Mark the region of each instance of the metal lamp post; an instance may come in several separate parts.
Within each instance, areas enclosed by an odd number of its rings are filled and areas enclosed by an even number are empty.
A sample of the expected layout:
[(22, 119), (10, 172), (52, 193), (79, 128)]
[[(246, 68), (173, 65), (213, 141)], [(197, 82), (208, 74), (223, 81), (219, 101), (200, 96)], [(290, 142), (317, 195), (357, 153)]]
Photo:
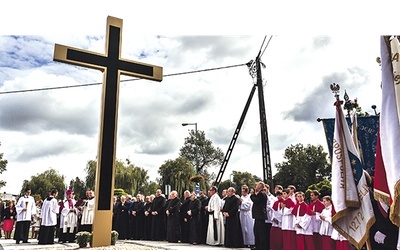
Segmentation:
[(182, 123), (182, 126), (195, 125), (195, 145), (196, 161), (196, 173), (198, 173), (199, 169), (198, 154), (197, 136), (197, 123)]
[[(196, 174), (198, 174), (199, 170), (198, 152), (198, 144), (197, 142), (198, 138), (197, 126), (197, 122), (195, 123), (182, 123), (182, 126), (194, 125), (195, 127), (195, 145), (196, 161)], [(196, 186), (196, 194), (199, 195), (200, 191), (200, 185), (197, 181)]]

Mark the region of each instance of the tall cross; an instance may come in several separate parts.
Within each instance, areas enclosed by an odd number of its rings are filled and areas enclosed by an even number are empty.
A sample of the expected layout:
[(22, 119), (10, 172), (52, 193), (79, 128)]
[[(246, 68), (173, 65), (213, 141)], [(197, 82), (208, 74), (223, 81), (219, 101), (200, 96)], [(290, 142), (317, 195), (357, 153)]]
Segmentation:
[(93, 228), (93, 247), (102, 246), (107, 246), (111, 244), (112, 206), (111, 207), (114, 185), (115, 159), (118, 112), (119, 90), (119, 83), (121, 74), (158, 81), (162, 81), (162, 67), (147, 64), (121, 58), (122, 20), (108, 15), (107, 22), (106, 41), (105, 54), (96, 53), (57, 44), (55, 44), (54, 57), (54, 61), (64, 62), (76, 65), (104, 71), (102, 102), (102, 107), (97, 167), (96, 176), (95, 201), (96, 201)]

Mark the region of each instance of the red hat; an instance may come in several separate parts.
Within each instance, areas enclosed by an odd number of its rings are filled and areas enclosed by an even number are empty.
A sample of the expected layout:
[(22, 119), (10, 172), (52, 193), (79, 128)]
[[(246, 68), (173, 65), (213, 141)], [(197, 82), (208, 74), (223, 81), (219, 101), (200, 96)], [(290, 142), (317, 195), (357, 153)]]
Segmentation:
[(73, 189), (69, 189), (66, 191), (66, 195), (69, 195), (75, 193), (71, 190)]

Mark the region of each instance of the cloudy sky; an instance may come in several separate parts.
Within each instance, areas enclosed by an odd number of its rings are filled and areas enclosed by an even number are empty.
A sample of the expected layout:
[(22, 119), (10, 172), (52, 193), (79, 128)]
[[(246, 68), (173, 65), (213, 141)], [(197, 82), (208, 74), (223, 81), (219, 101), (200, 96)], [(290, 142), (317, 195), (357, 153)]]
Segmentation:
[[(123, 19), (122, 40), (122, 58), (162, 66), (165, 77), (161, 83), (121, 76), (120, 93), (117, 146), (117, 159), (128, 159), (137, 166), (147, 169), (152, 181), (156, 179), (158, 167), (167, 160), (176, 158), (192, 126), (182, 127), (183, 122), (195, 123), (217, 147), (226, 152), (254, 82), (245, 66), (174, 76), (167, 76), (172, 74), (244, 64), (255, 58), (272, 34), (273, 36), (262, 57), (265, 101), (272, 164), (283, 162), (284, 148), (297, 143), (327, 146), (322, 126), (316, 119), (334, 117), (333, 96), (328, 85), (334, 82), (341, 86), (341, 97), (346, 89), (351, 99), (357, 98), (363, 110), (372, 113), (371, 105), (380, 106), (380, 68), (376, 61), (379, 51), (380, 21), (370, 21), (371, 25), (359, 25), (348, 10), (340, 19), (330, 11), (316, 12), (311, 16), (291, 10), (285, 11), (284, 6), (273, 6), (292, 17), (286, 18), (267, 8), (266, 14), (251, 6), (228, 8), (233, 15), (220, 16), (217, 10), (230, 5), (208, 7), (207, 1), (201, 6), (183, 6), (180, 12), (160, 1), (157, 9), (143, 3), (126, 7), (95, 8), (90, 1), (78, 4), (73, 1), (67, 6), (51, 7), (48, 12), (28, 1), (20, 12), (11, 11), (19, 5), (10, 3), (0, 16), (1, 27), (0, 46), (0, 150), (8, 161), (7, 169), (0, 177), (8, 183), (0, 192), (18, 193), (23, 181), (50, 168), (55, 169), (69, 181), (77, 176), (83, 178), (87, 161), (96, 159), (98, 144), (102, 72), (53, 61), (54, 43), (61, 44), (104, 54), (106, 19), (108, 15)], [(257, 92), (254, 97), (223, 179), (227, 179), (231, 170), (248, 171), (262, 177), (258, 99)], [(89, 84), (100, 83), (84, 87), (14, 93), (16, 91)], [(374, 11), (368, 9), (359, 17), (363, 20), (375, 15)], [(392, 31), (390, 27), (382, 30), (383, 34)], [(349, 22), (358, 29), (349, 28)], [(307, 32), (300, 31), (306, 27)]]

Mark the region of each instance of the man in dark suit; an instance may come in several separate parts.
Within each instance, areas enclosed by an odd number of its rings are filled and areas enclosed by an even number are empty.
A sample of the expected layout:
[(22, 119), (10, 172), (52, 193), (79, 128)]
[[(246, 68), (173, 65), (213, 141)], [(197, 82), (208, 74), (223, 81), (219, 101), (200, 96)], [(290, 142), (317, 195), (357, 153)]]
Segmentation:
[(252, 189), (250, 198), (253, 202), (252, 212), (252, 216), (255, 221), (254, 225), (255, 247), (256, 250), (262, 250), (269, 249), (269, 242), (267, 242), (267, 234), (269, 234), (265, 221), (268, 218), (266, 208), (267, 201), (267, 197), (265, 191), (264, 192), (265, 184), (262, 182), (257, 182), (254, 192)]

